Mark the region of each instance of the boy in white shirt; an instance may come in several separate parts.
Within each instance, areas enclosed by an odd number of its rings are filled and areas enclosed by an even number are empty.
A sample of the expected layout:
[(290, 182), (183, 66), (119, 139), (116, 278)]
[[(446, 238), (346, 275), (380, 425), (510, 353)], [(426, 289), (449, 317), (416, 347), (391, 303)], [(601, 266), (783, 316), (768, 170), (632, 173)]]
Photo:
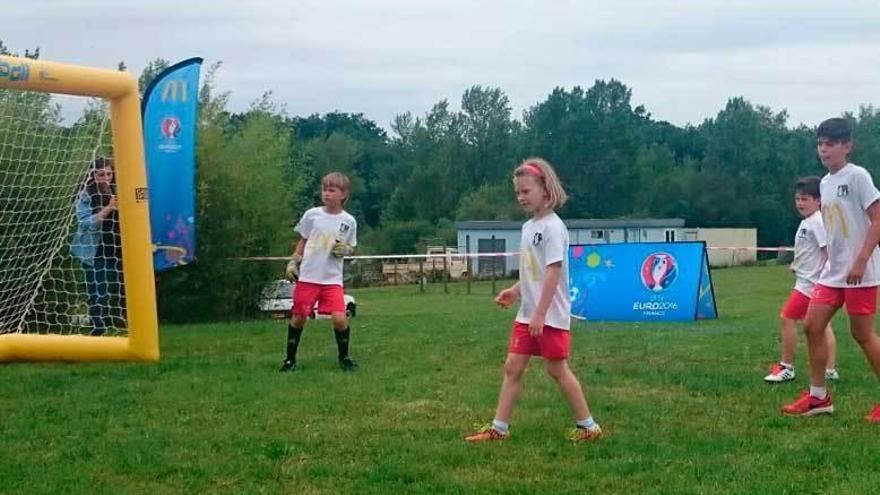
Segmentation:
[(343, 258), (352, 254), (357, 243), (357, 223), (353, 216), (342, 209), (350, 192), (350, 179), (342, 173), (334, 172), (322, 177), (322, 200), (325, 206), (312, 208), (305, 212), (295, 229), (301, 237), (296, 246), (292, 258), (287, 267), (287, 278), (297, 280), (293, 294), (293, 307), (289, 325), (285, 359), (280, 371), (289, 372), (297, 370), (296, 355), (304, 326), (316, 302), (319, 314), (330, 314), (338, 349), (338, 363), (344, 371), (352, 371), (358, 366), (349, 355), (350, 328), (346, 317), (343, 284)]
[[(790, 267), (796, 278), (795, 286), (780, 313), (781, 357), (780, 361), (771, 367), (771, 372), (763, 380), (772, 383), (779, 383), (795, 379), (794, 356), (797, 342), (796, 327), (798, 321), (802, 321), (806, 314), (814, 286), (820, 275), (827, 258), (826, 245), (826, 233), (820, 210), (820, 177), (812, 176), (797, 180), (795, 187), (795, 207), (803, 218), (798, 227), (794, 244), (795, 250), (794, 259)], [(837, 380), (839, 376), (835, 368), (836, 341), (830, 325), (826, 329), (826, 343), (828, 350), (828, 361), (826, 365), (826, 379)]]
[[(805, 416), (831, 413), (834, 409), (826, 383), (825, 370), (828, 354), (824, 332), (833, 315), (844, 305), (850, 318), (851, 333), (862, 349), (875, 374), (880, 378), (880, 340), (875, 332), (874, 325), (877, 302), (877, 288), (880, 283), (880, 195), (869, 172), (847, 160), (852, 148), (850, 124), (840, 117), (823, 121), (817, 129), (817, 149), (820, 160), (829, 172), (821, 181), (822, 212), (828, 239), (827, 249), (828, 259), (813, 292), (804, 324), (811, 367), (811, 386), (796, 401), (783, 407), (783, 412), (788, 415)], [(873, 408), (865, 418), (871, 422), (880, 423), (880, 405)]]

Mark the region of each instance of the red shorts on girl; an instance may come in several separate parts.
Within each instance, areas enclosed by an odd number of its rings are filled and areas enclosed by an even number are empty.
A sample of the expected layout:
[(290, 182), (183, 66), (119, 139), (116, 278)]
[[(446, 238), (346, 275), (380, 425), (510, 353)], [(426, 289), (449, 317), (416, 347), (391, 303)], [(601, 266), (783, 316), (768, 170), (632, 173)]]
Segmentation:
[(839, 308), (845, 304), (848, 315), (853, 316), (864, 316), (876, 314), (878, 287), (870, 287), (844, 288), (828, 287), (817, 283), (814, 289), (810, 304), (819, 304), (831, 306)]
[(321, 314), (341, 313), (345, 313), (344, 291), (342, 285), (331, 285), (317, 284), (306, 282), (296, 282), (292, 295), (293, 303), (293, 314), (299, 316), (303, 316), (307, 317), (311, 315), (317, 301), (317, 312)]
[(546, 325), (544, 326), (540, 335), (534, 336), (530, 335), (527, 324), (515, 322), (512, 331), (508, 351), (508, 353), (541, 356), (546, 359), (568, 359), (570, 350), (570, 331), (560, 329)]
[(780, 315), (785, 318), (798, 321), (803, 320), (806, 315), (811, 298), (797, 290), (792, 290), (791, 294), (782, 309)]

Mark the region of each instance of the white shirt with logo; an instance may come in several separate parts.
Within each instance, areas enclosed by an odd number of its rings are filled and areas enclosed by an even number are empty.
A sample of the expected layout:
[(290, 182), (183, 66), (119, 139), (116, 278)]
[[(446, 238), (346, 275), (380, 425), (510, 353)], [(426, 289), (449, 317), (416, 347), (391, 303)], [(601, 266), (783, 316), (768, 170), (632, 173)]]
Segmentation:
[(540, 299), (547, 266), (561, 261), (561, 275), (545, 317), (545, 324), (560, 329), (569, 330), (570, 326), (569, 265), (568, 252), (569, 244), (568, 229), (554, 211), (538, 219), (531, 219), (522, 226), (520, 255), (519, 276), (521, 303), (515, 322), (529, 324)]
[(866, 212), (867, 208), (880, 198), (880, 193), (875, 186), (870, 175), (865, 169), (854, 164), (849, 163), (834, 174), (826, 174), (820, 184), (822, 207), (822, 214), (827, 235), (828, 259), (817, 283), (830, 287), (842, 288), (849, 287), (868, 287), (880, 285), (880, 251), (875, 247), (866, 267), (861, 283), (853, 285), (847, 284), (846, 279), (865, 241), (870, 224), (870, 220)]
[(790, 267), (795, 274), (796, 280), (794, 289), (810, 298), (814, 287), (819, 278), (825, 265), (825, 255), (823, 251), (827, 244), (826, 232), (822, 218), (821, 211), (817, 211), (802, 220), (798, 227), (794, 243), (794, 259)]
[(334, 245), (338, 240), (354, 247), (357, 243), (357, 223), (353, 216), (344, 211), (336, 214), (327, 213), (323, 207), (315, 207), (306, 211), (294, 229), (306, 240), (298, 281), (328, 285), (343, 285), (343, 259), (333, 256), (331, 251)]

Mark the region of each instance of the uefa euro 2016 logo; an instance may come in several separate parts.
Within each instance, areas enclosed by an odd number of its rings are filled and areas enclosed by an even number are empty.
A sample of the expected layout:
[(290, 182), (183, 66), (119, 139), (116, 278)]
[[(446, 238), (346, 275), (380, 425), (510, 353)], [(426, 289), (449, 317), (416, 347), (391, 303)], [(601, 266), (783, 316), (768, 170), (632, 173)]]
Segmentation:
[(664, 252), (659, 252), (648, 255), (642, 264), (641, 271), (641, 279), (644, 286), (649, 290), (653, 292), (661, 292), (669, 288), (676, 280), (678, 273), (677, 261), (671, 254)]
[(174, 116), (170, 116), (164, 118), (161, 123), (161, 132), (163, 136), (167, 139), (171, 140), (176, 139), (179, 134), (181, 130), (181, 126), (180, 122), (178, 118)]

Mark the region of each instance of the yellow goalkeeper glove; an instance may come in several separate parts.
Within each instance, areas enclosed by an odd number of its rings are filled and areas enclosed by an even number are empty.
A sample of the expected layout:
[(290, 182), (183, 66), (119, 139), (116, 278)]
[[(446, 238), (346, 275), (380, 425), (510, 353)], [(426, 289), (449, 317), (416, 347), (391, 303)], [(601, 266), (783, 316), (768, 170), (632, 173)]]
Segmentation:
[(294, 281), (298, 279), (299, 273), (300, 265), (302, 261), (302, 256), (297, 254), (293, 254), (291, 258), (287, 265), (285, 273), (285, 278), (290, 281)]
[(353, 247), (348, 244), (341, 241), (337, 240), (333, 247), (332, 246), (331, 252), (335, 257), (340, 258), (351, 255), (354, 251), (354, 247)]

